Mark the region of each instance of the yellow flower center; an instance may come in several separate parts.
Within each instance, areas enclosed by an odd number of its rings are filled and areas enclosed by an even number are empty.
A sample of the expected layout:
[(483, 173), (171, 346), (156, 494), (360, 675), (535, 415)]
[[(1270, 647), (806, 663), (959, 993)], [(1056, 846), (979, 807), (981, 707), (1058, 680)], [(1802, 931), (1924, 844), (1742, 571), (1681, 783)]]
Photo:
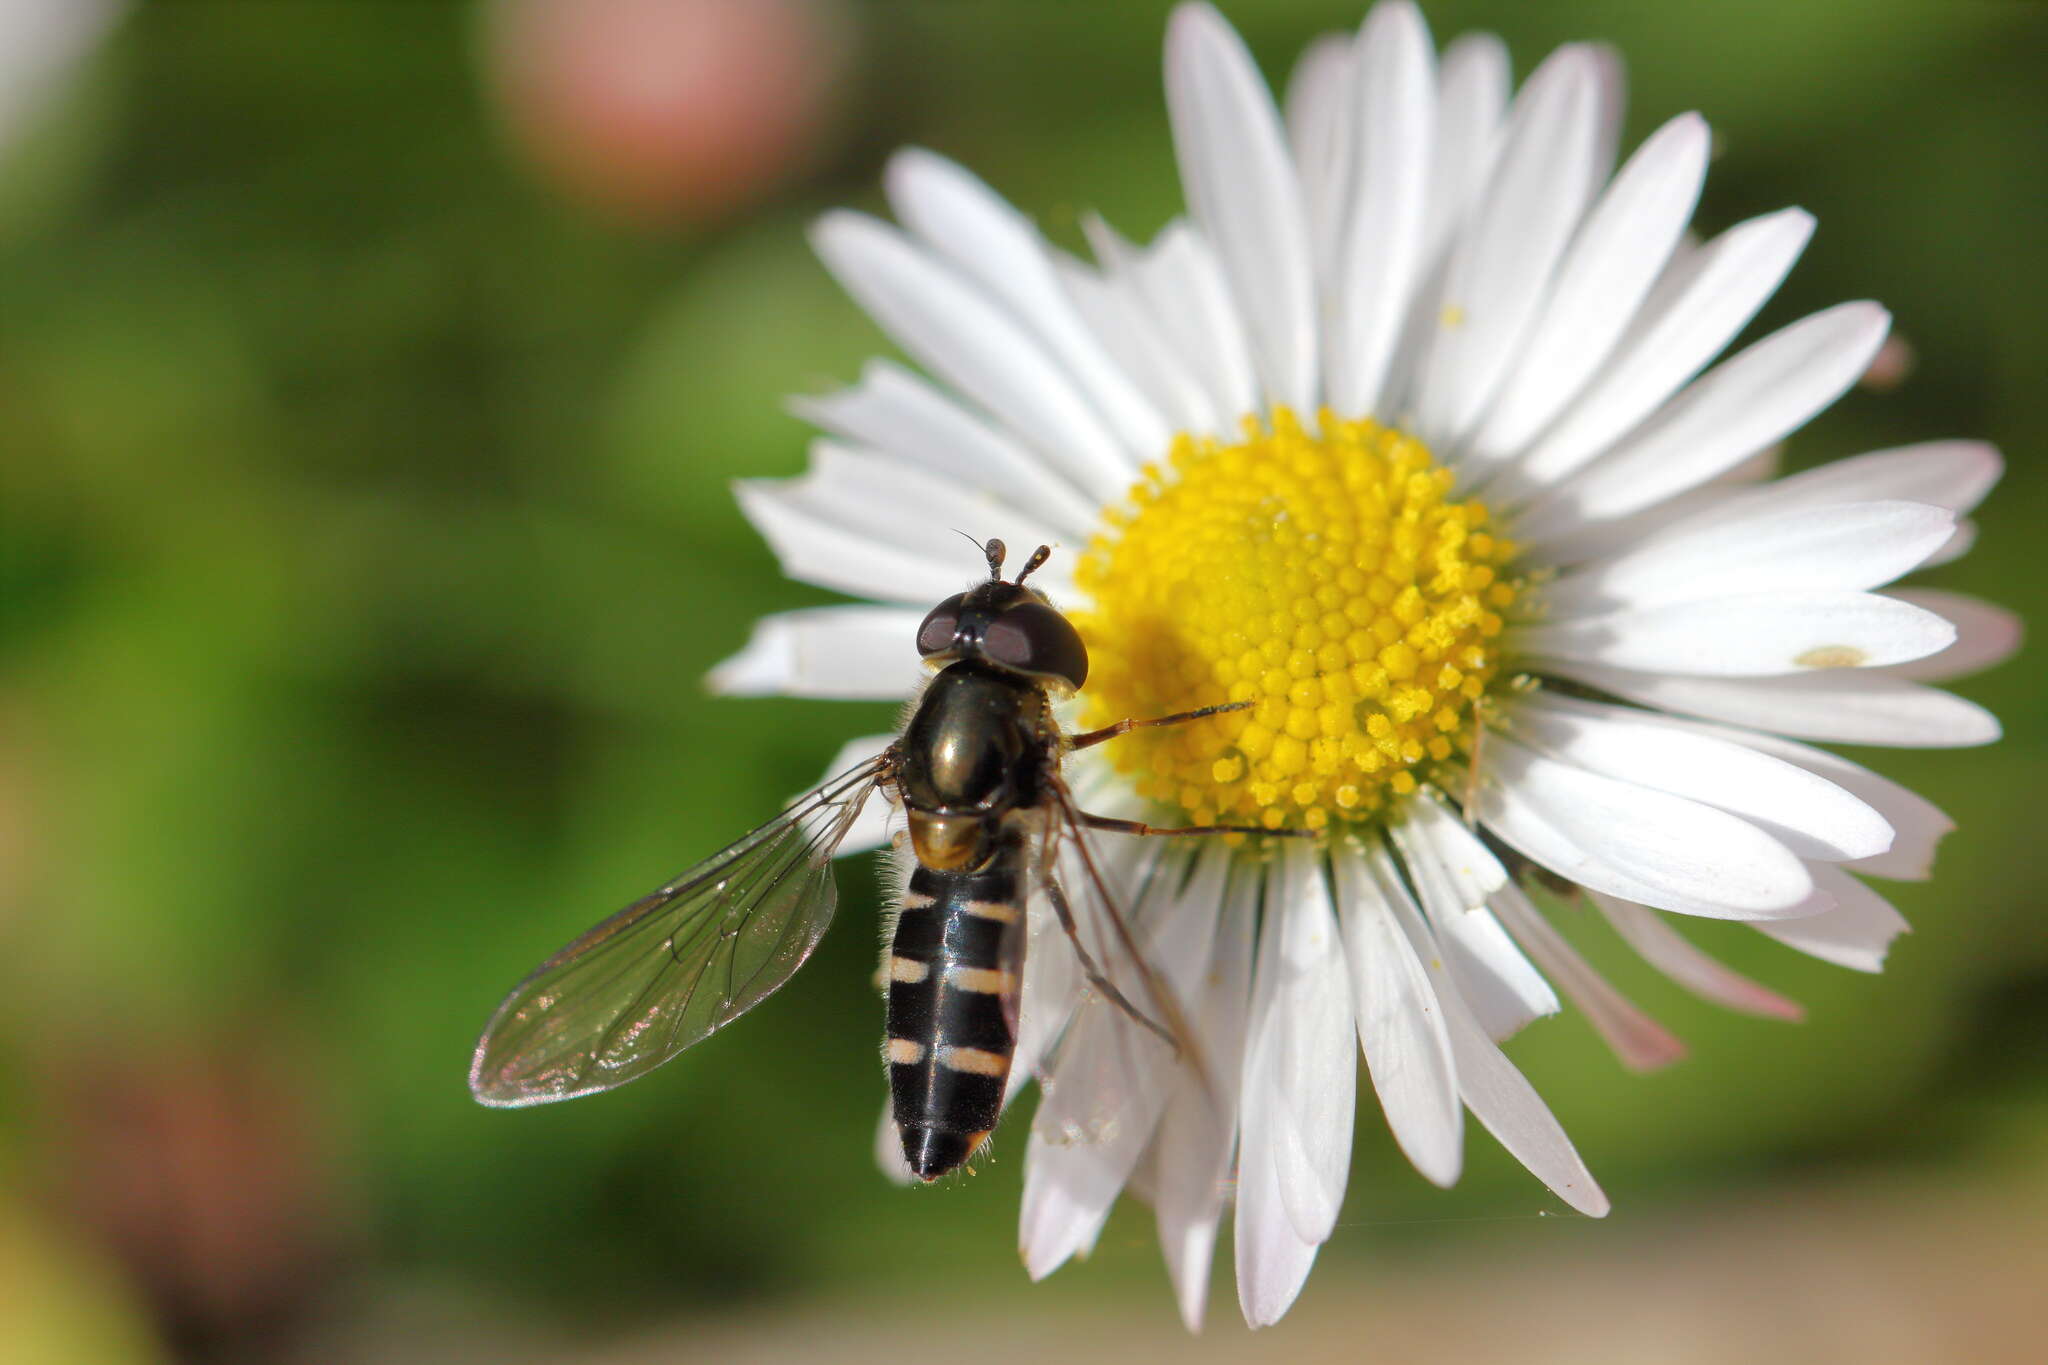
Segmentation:
[(1446, 499), (1453, 480), (1420, 442), (1369, 420), (1347, 421), (1322, 414), (1317, 435), (1304, 431), (1293, 412), (1277, 407), (1266, 426), (1247, 418), (1241, 443), (1177, 436), (1165, 468), (1148, 464), (1126, 507), (1111, 510), (1077, 566), (1077, 584), (1093, 601), (1073, 614), (1091, 654), (1086, 723), (1094, 726), (1242, 700), (1252, 707), (1192, 723), (1135, 732), (1112, 745), (1115, 762), (1148, 798), (1179, 807), (1190, 821), (1317, 829), (1370, 818), (1471, 745), (1474, 707), (1499, 668), (1502, 616), (1517, 586), (1500, 575), (1515, 547), (1490, 531), (1482, 503)]

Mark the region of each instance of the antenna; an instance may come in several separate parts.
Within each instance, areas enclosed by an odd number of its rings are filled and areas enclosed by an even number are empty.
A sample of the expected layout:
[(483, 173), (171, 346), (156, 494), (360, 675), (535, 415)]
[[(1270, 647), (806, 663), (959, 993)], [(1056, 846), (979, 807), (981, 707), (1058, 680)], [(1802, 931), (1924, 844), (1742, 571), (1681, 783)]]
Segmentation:
[(1020, 586), (1026, 577), (1041, 567), (1050, 557), (1052, 550), (1049, 545), (1040, 545), (1032, 554), (1013, 581)]

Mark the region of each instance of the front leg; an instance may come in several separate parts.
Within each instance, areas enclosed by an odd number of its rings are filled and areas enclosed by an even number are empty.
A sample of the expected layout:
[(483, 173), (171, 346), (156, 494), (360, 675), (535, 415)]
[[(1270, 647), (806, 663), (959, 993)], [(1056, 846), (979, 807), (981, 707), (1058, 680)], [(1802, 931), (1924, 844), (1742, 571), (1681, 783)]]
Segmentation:
[(1271, 829), (1255, 826), (1221, 825), (1216, 824), (1178, 827), (1159, 827), (1137, 821), (1099, 815), (1083, 811), (1077, 813), (1077, 819), (1090, 828), (1142, 836), (1190, 836), (1235, 834), (1295, 838), (1314, 838), (1314, 831), (1303, 829)]
[(1103, 728), (1069, 737), (1067, 741), (1068, 747), (1073, 750), (1085, 749), (1135, 729), (1157, 727), (1183, 723), (1224, 713), (1250, 709), (1253, 703), (1248, 700), (1214, 705), (1193, 710), (1150, 719), (1124, 719)]
[[(1135, 835), (1185, 836), (1239, 834), (1258, 836), (1313, 837), (1313, 831), (1218, 824), (1178, 827), (1159, 827), (1142, 822), (1098, 815), (1077, 810), (1073, 816), (1086, 827)], [(1151, 719), (1124, 719), (1100, 729), (1069, 737), (1067, 743), (1070, 750), (1084, 749), (1137, 729), (1174, 725), (1225, 713), (1250, 709), (1253, 704), (1250, 700), (1219, 704)]]

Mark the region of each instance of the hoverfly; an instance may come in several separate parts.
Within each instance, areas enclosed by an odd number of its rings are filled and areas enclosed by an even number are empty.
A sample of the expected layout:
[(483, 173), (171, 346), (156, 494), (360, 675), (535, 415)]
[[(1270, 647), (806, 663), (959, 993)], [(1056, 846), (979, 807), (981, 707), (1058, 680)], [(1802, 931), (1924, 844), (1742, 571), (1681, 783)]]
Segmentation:
[[(880, 789), (905, 811), (914, 861), (886, 961), (888, 1066), (894, 1118), (910, 1173), (927, 1182), (964, 1164), (998, 1122), (1016, 1043), (1027, 900), (1042, 888), (1092, 985), (1119, 1009), (1188, 1055), (1190, 1041), (1172, 993), (1147, 965), (1079, 832), (1094, 829), (1141, 835), (1268, 834), (1266, 830), (1215, 825), (1165, 828), (1081, 811), (1061, 773), (1064, 756), (1139, 728), (1186, 723), (1250, 705), (1240, 701), (1068, 735), (1053, 718), (1052, 703), (1086, 681), (1088, 654), (1076, 628), (1027, 579), (1052, 553), (1041, 545), (1011, 581), (1002, 579), (1005, 546), (993, 538), (983, 546), (989, 578), (933, 607), (914, 642), (932, 675), (897, 739), (884, 752), (828, 781), (740, 840), (582, 935), (542, 964), (503, 1000), (475, 1046), (471, 1091), (486, 1106), (518, 1107), (594, 1094), (639, 1078), (752, 1008), (790, 978), (817, 945), (836, 908), (832, 858), (869, 799)], [(1069, 833), (1141, 987), (1144, 1010), (1107, 978), (1081, 941), (1071, 906), (1052, 872), (1056, 842)]]

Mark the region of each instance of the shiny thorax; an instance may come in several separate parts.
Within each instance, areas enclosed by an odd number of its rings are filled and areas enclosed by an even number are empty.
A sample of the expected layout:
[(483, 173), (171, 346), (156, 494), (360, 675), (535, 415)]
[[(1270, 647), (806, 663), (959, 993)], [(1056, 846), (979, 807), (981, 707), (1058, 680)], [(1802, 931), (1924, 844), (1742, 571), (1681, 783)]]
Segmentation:
[(1057, 761), (1058, 732), (1051, 719), (1043, 685), (970, 659), (947, 665), (924, 691), (901, 739), (898, 789), (907, 812), (914, 849), (921, 866), (943, 870), (973, 868), (990, 856), (996, 818), (1010, 811), (1035, 807), (1042, 801), (1045, 774)]

